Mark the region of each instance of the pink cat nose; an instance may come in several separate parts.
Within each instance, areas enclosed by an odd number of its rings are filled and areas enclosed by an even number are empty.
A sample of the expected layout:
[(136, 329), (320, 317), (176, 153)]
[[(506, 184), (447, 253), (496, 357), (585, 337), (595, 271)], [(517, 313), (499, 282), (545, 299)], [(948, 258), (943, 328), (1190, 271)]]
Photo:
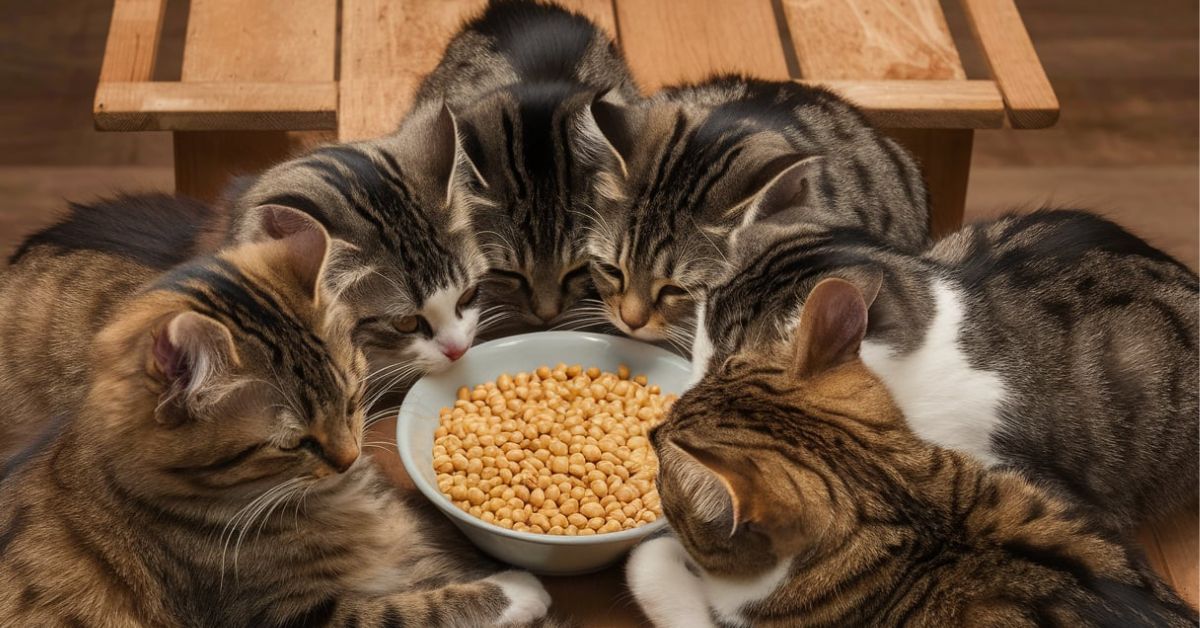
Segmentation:
[(467, 350), (467, 346), (448, 345), (444, 345), (441, 349), (444, 356), (445, 356), (451, 361), (457, 361)]

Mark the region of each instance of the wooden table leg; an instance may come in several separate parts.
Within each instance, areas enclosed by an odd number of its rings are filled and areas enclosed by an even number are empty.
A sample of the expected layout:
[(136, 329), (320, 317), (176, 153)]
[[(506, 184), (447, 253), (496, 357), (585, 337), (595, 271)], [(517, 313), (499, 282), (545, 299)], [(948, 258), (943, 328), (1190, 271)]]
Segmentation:
[(275, 131), (188, 131), (173, 133), (176, 192), (206, 201), (216, 200), (225, 189), (232, 177), (259, 173), (277, 163), (319, 144), (334, 141), (336, 137), (334, 131), (289, 132)]
[(935, 239), (957, 230), (962, 225), (969, 174), (974, 131), (970, 129), (890, 129), (885, 131), (907, 148), (919, 161), (931, 198), (931, 232)]

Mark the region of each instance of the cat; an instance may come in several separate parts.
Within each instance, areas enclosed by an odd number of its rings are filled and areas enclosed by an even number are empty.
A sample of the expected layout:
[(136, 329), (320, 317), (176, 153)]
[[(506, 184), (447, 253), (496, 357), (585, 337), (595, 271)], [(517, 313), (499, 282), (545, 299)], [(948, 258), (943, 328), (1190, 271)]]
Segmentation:
[(778, 207), (804, 206), (795, 219), (829, 224), (861, 226), (907, 250), (920, 250), (927, 245), (929, 213), (926, 188), (914, 159), (894, 141), (874, 130), (856, 108), (830, 91), (788, 82), (771, 82), (735, 76), (718, 76), (702, 83), (665, 89), (643, 103), (625, 106), (599, 100), (589, 110), (599, 151), (618, 156), (595, 178), (602, 202), (587, 242), (595, 281), (610, 320), (621, 332), (642, 340), (667, 341), (685, 353), (691, 342), (695, 304), (724, 269), (728, 235), (747, 216), (775, 212)]
[[(374, 467), (361, 459), (366, 359), (352, 341), (354, 312), (336, 303), (325, 286), (330, 241), (324, 230), (304, 215), (283, 208), (260, 211), (264, 232), (281, 237), (240, 245), (185, 263), (160, 275), (125, 258), (64, 257), (56, 263), (96, 274), (86, 278), (93, 304), (113, 298), (120, 304), (90, 345), (86, 365), (93, 374), (78, 412), (59, 416), (41, 440), (7, 464), (0, 477), (0, 625), (208, 626), (301, 626), (488, 625), (533, 621), (545, 614), (550, 599), (535, 577), (523, 572), (501, 571), (452, 551), (438, 535), (450, 527), (425, 520), (376, 476)], [(134, 289), (125, 279), (141, 276), (146, 282)]]
[(443, 370), (462, 356), (473, 342), (480, 322), (479, 283), (488, 266), (471, 226), (472, 214), (478, 204), (467, 183), (473, 169), (461, 146), (458, 125), (451, 112), (439, 104), (414, 108), (395, 133), (378, 139), (325, 146), (274, 167), (231, 188), (226, 203), (232, 216), (229, 242), (249, 242), (261, 238), (259, 214), (276, 206), (299, 210), (320, 222), (334, 238), (334, 257), (326, 277), (334, 294), (349, 306), (357, 320), (354, 341), (365, 348), (379, 389), (390, 390), (425, 372)]
[(491, 315), (502, 319), (492, 336), (555, 327), (585, 327), (604, 321), (597, 308), (584, 241), (597, 201), (590, 181), (599, 160), (609, 156), (577, 149), (584, 141), (585, 110), (600, 96), (616, 102), (632, 102), (640, 96), (620, 51), (608, 35), (584, 16), (554, 5), (528, 1), (492, 0), (480, 14), (467, 22), (449, 43), (440, 64), (423, 80), (416, 102), (446, 102), (460, 122), (469, 157), (478, 170), (477, 192), (486, 206), (475, 215), (476, 230), (491, 264), (485, 299)]
[(732, 356), (681, 397), (666, 421), (649, 436), (660, 462), (658, 484), (663, 510), (676, 536), (664, 535), (637, 546), (626, 568), (633, 595), (656, 625), (695, 628), (716, 624), (724, 626), (1197, 626), (1197, 615), (1126, 546), (1081, 513), (1015, 471), (988, 469), (972, 457), (922, 441), (908, 426), (883, 382), (859, 359), (860, 343), (868, 327), (867, 305), (856, 285), (830, 277), (812, 289), (789, 341)]
[(699, 314), (701, 325), (693, 349), (697, 379), (731, 355), (786, 338), (812, 286), (825, 277), (839, 277), (857, 283), (868, 297), (872, 319), (861, 357), (887, 386), (919, 437), (969, 453), (988, 464), (1012, 465), (1093, 507), (1104, 523), (1122, 530), (1196, 502), (1197, 492), (1198, 279), (1192, 270), (1111, 222), (1082, 211), (1044, 210), (966, 226), (919, 256), (901, 252), (861, 231), (790, 225), (765, 218), (735, 235), (733, 271), (711, 290)]
[(190, 199), (159, 194), (121, 196), (85, 205), (73, 204), (68, 215), (58, 223), (27, 238), (9, 259), (9, 265), (0, 275), (0, 310), (6, 314), (0, 328), (0, 465), (44, 428), (47, 417), (69, 414), (82, 399), (87, 385), (87, 360), (91, 339), (120, 309), (119, 295), (130, 294), (148, 275), (160, 273), (193, 257), (217, 247), (225, 235), (225, 216), (208, 205)]

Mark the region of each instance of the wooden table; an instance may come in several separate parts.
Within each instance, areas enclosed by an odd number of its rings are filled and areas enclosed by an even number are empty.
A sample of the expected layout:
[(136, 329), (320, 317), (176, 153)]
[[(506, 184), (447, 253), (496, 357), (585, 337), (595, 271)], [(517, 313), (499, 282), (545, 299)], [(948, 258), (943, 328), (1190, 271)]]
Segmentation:
[[(215, 199), (231, 175), (256, 172), (316, 143), (374, 137), (391, 131), (402, 117), (423, 75), (435, 66), (446, 42), (464, 18), (483, 7), (480, 0), (191, 0), (180, 81), (152, 81), (166, 0), (116, 0), (94, 110), (98, 130), (173, 132), (177, 191), (200, 198)], [(940, 235), (961, 224), (975, 130), (1005, 127), (1036, 129), (1055, 124), (1059, 106), (1012, 0), (960, 0), (991, 71), (990, 78), (967, 79), (938, 0), (558, 0), (588, 15), (618, 39), (640, 84), (649, 92), (669, 83), (700, 79), (715, 71), (739, 71), (774, 80), (799, 80), (827, 85), (858, 103), (873, 122), (904, 143), (920, 159), (933, 200), (932, 229)], [(644, 621), (632, 605), (617, 568), (594, 576), (548, 579), (557, 608), (592, 626), (634, 626)], [(1195, 601), (1195, 514), (1143, 534), (1153, 562)], [(409, 484), (394, 454), (377, 457), (398, 484)], [(1163, 555), (1163, 537), (1186, 552), (1182, 562)], [(393, 440), (393, 425), (381, 425), (375, 440)], [(1179, 577), (1179, 565), (1191, 570)]]

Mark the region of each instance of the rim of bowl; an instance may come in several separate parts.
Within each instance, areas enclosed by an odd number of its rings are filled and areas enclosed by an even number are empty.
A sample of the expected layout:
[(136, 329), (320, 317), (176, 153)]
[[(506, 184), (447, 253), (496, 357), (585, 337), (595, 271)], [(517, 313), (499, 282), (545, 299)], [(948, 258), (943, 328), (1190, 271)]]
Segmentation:
[[(668, 521), (662, 515), (654, 521), (627, 530), (584, 536), (551, 535), (513, 530), (490, 523), (463, 511), (438, 489), (432, 485), (418, 472), (414, 472), (417, 466), (408, 453), (409, 447), (397, 447), (404, 468), (420, 492), (447, 514), (459, 520), (488, 531), (514, 539), (558, 545), (572, 545), (625, 540), (646, 536), (664, 527)], [(472, 353), (488, 349), (493, 350), (514, 341), (536, 337), (552, 340), (557, 337), (583, 338), (592, 341), (614, 342), (619, 345), (631, 345), (670, 357), (686, 364), (685, 359), (663, 348), (650, 344), (618, 336), (580, 331), (543, 331), (509, 336), (488, 341), (470, 348)], [(410, 406), (410, 398), (407, 394), (401, 405), (397, 419), (397, 439), (398, 443), (405, 420), (419, 420), (415, 413), (405, 413)], [(429, 376), (425, 374), (417, 383)]]

